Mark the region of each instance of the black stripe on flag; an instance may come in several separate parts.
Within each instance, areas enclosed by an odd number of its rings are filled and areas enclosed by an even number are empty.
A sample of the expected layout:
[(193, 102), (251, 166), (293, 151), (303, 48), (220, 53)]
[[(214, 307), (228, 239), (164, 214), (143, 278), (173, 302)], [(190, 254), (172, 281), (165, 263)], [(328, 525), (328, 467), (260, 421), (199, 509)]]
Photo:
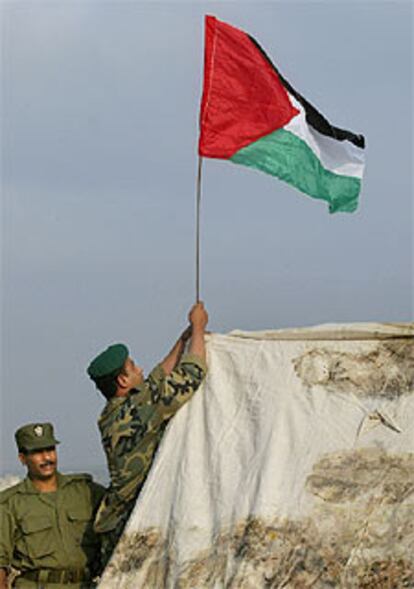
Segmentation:
[(365, 148), (365, 139), (363, 135), (354, 133), (350, 131), (342, 129), (332, 126), (326, 118), (300, 94), (294, 89), (291, 85), (281, 74), (257, 41), (248, 34), (249, 38), (256, 47), (263, 55), (274, 70), (289, 93), (292, 94), (305, 110), (305, 114), (307, 123), (320, 133), (327, 136), (340, 141), (348, 140), (359, 148)]

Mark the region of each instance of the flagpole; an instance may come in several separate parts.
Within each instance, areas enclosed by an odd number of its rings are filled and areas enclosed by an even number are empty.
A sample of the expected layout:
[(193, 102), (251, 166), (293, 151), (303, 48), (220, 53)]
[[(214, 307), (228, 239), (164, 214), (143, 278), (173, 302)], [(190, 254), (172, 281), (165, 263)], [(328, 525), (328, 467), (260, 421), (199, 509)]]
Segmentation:
[(201, 194), (201, 184), (202, 162), (202, 156), (199, 156), (198, 161), (197, 185), (196, 194), (196, 302), (200, 302), (200, 216)]

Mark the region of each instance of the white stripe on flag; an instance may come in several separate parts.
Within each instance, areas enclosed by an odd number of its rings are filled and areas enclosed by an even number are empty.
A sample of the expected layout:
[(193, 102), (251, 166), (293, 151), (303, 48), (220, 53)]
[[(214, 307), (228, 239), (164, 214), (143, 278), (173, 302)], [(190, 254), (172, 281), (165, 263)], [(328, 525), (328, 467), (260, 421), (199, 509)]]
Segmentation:
[(356, 146), (348, 140), (340, 141), (327, 136), (323, 135), (308, 125), (306, 121), (304, 107), (289, 93), (289, 97), (292, 103), (301, 113), (294, 117), (283, 128), (287, 131), (289, 131), (297, 136), (305, 142), (318, 158), (325, 169), (339, 175), (362, 178), (364, 167), (364, 150)]

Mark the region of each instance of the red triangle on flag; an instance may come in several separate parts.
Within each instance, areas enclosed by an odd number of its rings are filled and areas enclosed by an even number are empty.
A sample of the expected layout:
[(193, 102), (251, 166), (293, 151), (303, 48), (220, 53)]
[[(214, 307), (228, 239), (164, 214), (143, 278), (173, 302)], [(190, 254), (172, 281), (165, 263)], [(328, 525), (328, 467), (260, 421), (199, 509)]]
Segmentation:
[(203, 94), (201, 102), (199, 152), (201, 156), (217, 158), (229, 158), (242, 148), (285, 125), (299, 112), (291, 103), (287, 92), (275, 70), (260, 50), (246, 33), (207, 15), (205, 19), (205, 56)]

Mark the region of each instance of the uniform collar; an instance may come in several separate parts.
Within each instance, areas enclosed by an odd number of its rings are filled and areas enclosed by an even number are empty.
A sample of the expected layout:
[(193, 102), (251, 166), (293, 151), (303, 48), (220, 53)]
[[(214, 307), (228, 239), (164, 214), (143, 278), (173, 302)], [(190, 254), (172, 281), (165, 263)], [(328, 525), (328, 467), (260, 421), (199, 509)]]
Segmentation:
[[(19, 492), (26, 494), (44, 494), (37, 489), (30, 478), (27, 475), (22, 482), (20, 487)], [(58, 488), (63, 487), (68, 482), (66, 477), (57, 470), (57, 478)]]
[(118, 407), (124, 403), (131, 395), (135, 395), (140, 393), (145, 387), (145, 381), (139, 388), (131, 389), (127, 395), (120, 397), (113, 397), (108, 400), (101, 413), (100, 420), (108, 415)]
[(19, 492), (21, 492), (25, 494), (38, 494), (39, 492), (33, 484), (31, 480), (27, 475), (26, 477), (23, 481), (19, 490)]
[(123, 404), (128, 397), (124, 397), (114, 397), (107, 401), (101, 413), (99, 420), (99, 422), (106, 418), (109, 415), (114, 411), (121, 405)]

